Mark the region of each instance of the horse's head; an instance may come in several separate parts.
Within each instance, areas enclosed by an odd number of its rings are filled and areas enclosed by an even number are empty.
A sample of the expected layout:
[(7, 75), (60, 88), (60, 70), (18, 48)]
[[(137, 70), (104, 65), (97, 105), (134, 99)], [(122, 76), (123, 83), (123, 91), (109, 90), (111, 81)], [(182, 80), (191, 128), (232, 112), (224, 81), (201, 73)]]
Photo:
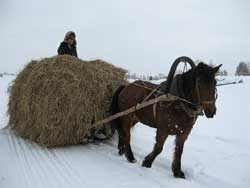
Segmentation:
[(197, 93), (198, 101), (204, 110), (205, 114), (207, 118), (213, 118), (213, 117), (216, 113), (216, 106), (215, 104), (217, 96), (216, 89), (216, 84), (215, 75), (219, 69), (222, 65), (217, 66), (215, 67), (211, 67), (203, 63), (199, 63), (197, 67), (195, 69), (195, 88)]

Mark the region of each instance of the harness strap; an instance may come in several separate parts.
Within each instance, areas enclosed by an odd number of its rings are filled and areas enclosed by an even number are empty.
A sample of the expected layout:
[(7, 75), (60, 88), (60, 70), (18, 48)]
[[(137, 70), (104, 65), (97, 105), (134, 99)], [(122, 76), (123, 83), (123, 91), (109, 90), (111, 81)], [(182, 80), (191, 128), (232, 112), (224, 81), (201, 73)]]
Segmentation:
[(142, 102), (144, 102), (148, 100), (160, 87), (159, 85), (158, 87), (157, 87), (153, 90), (151, 91), (149, 95), (146, 96)]
[[(200, 105), (201, 103), (205, 103), (209, 104), (215, 102), (215, 100), (211, 101), (200, 101), (200, 100), (199, 98), (199, 102), (197, 103), (192, 102), (183, 98), (184, 97), (176, 96), (178, 99), (179, 100), (192, 105)], [(151, 97), (152, 95), (152, 94), (156, 92), (156, 93), (163, 94), (165, 94), (161, 91), (157, 90), (158, 88), (157, 89), (155, 88), (153, 89), (149, 87), (145, 86), (135, 83), (130, 83), (136, 85), (140, 87), (143, 87), (144, 88), (152, 91), (151, 94), (152, 92)], [(196, 88), (198, 97), (200, 98), (200, 97), (199, 90), (197, 86), (197, 85), (196, 83)], [(168, 95), (167, 93), (166, 95)]]
[(156, 121), (157, 111), (156, 112), (157, 103), (154, 103), (153, 106), (153, 113), (154, 121)]
[(198, 104), (201, 104), (200, 97), (200, 92), (199, 91), (197, 79), (195, 79), (195, 83), (196, 91), (198, 99)]
[[(133, 82), (133, 83), (130, 84), (136, 85), (143, 88), (153, 91), (155, 89), (153, 89), (149, 87), (138, 84)], [(154, 91), (161, 94), (164, 94), (164, 92), (157, 90)], [(160, 87), (160, 86), (159, 85), (159, 87)]]

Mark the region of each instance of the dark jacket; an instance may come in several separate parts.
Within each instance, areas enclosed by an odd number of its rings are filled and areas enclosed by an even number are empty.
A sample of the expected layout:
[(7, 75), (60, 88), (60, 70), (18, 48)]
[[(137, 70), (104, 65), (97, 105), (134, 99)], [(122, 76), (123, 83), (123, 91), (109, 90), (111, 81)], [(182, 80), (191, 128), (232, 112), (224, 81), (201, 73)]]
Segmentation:
[(78, 57), (77, 54), (77, 52), (76, 45), (74, 45), (70, 48), (66, 42), (65, 41), (61, 42), (61, 43), (57, 51), (59, 55), (67, 54), (70, 55), (77, 57)]

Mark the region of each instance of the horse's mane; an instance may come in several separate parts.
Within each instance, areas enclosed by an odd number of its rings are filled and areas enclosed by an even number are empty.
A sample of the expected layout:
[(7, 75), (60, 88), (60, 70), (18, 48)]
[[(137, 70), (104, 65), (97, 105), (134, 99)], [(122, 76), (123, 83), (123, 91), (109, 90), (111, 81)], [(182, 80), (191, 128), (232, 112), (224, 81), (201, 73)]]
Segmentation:
[(183, 83), (182, 81), (183, 86), (182, 84), (182, 86), (184, 94), (184, 96), (188, 96), (188, 95), (195, 86), (195, 75), (196, 69), (195, 71), (196, 67), (195, 69), (190, 69), (190, 70), (186, 72), (181, 75)]

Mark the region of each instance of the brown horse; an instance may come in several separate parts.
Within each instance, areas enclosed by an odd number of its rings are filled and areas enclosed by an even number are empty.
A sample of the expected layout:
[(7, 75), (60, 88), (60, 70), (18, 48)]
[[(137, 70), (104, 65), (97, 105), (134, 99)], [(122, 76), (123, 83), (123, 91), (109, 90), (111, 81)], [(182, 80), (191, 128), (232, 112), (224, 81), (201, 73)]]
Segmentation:
[[(136, 123), (140, 122), (151, 127), (156, 128), (156, 142), (152, 152), (146, 156), (142, 164), (145, 167), (150, 168), (155, 158), (161, 153), (165, 141), (168, 135), (176, 135), (176, 143), (172, 165), (172, 170), (175, 177), (185, 178), (185, 176), (181, 169), (181, 158), (184, 144), (197, 119), (199, 113), (204, 110), (205, 114), (207, 118), (213, 118), (216, 112), (216, 108), (215, 104), (216, 100), (216, 84), (215, 75), (221, 65), (213, 68), (203, 63), (199, 63), (198, 65), (187, 72), (176, 76), (173, 81), (170, 91), (170, 93), (178, 96), (190, 102), (185, 102), (181, 100), (177, 100), (170, 102), (160, 102), (155, 105), (149, 106), (128, 115), (119, 118), (113, 121), (113, 125), (118, 132), (119, 136), (119, 140), (118, 147), (120, 156), (125, 153), (128, 161), (132, 163), (136, 162), (130, 144), (130, 130)], [(123, 111), (144, 101), (146, 97), (149, 100), (159, 96), (160, 91), (156, 91), (153, 95), (151, 91), (160, 86), (155, 84), (143, 81), (137, 81), (126, 86), (122, 86), (116, 91), (111, 105), (111, 109), (113, 114)], [(164, 88), (162, 91), (164, 94)]]

